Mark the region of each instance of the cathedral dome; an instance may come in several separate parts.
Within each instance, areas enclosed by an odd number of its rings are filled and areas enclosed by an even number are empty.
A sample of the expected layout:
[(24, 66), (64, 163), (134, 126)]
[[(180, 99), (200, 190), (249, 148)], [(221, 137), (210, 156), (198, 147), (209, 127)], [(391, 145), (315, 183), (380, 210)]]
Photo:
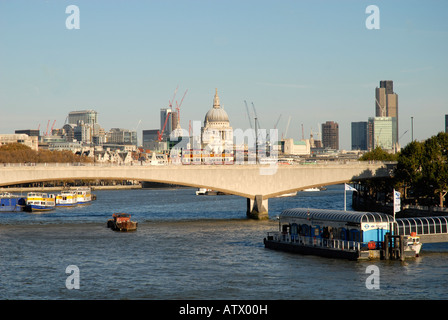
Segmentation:
[(224, 122), (229, 123), (229, 119), (227, 114), (225, 110), (220, 107), (219, 97), (218, 96), (217, 89), (216, 89), (213, 106), (213, 108), (208, 111), (206, 115), (204, 120), (205, 124), (210, 123), (222, 123)]

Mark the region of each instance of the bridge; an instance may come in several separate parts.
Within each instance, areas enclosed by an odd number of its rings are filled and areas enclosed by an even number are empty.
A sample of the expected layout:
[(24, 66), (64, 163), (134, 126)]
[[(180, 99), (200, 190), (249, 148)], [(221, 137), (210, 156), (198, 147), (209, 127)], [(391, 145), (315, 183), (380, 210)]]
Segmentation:
[(337, 162), (331, 161), (327, 163), (283, 165), (278, 164), (272, 165), (178, 165), (174, 164), (159, 166), (124, 165), (126, 166), (94, 164), (37, 164), (33, 165), (15, 164), (0, 164), (0, 186), (46, 181), (69, 180), (126, 180), (149, 181), (210, 189), (247, 198), (247, 217), (259, 219), (268, 217), (268, 199), (284, 194), (309, 188), (350, 182), (374, 178), (388, 178), (396, 163), (351, 161), (343, 162)]

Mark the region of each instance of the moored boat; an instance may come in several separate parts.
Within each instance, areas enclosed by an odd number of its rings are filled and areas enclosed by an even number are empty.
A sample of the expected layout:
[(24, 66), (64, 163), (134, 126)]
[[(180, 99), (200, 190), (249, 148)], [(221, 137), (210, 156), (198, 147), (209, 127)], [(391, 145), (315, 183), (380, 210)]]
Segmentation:
[(78, 201), (77, 200), (77, 193), (73, 191), (69, 191), (66, 190), (62, 191), (61, 192), (61, 193), (56, 195), (56, 206), (63, 206), (67, 207), (72, 206), (76, 206)]
[(0, 212), (12, 212), (23, 211), (26, 205), (26, 199), (22, 197), (15, 195), (12, 194), (8, 192), (2, 192), (4, 193), (0, 193)]
[(135, 231), (137, 228), (138, 223), (134, 221), (131, 221), (131, 215), (127, 213), (114, 213), (111, 220), (110, 218), (107, 223), (107, 227), (110, 228), (115, 231)]
[(409, 248), (409, 249), (414, 251), (415, 252), (415, 256), (418, 257), (421, 249), (422, 245), (420, 241), (420, 237), (416, 235), (416, 233), (415, 232), (411, 232), (411, 234), (407, 239), (407, 245)]
[(92, 197), (91, 190), (89, 187), (79, 187), (75, 189), (74, 192), (76, 192), (77, 198), (77, 204), (86, 204), (91, 202), (92, 201)]
[(200, 188), (196, 191), (196, 195), (225, 195), (225, 193), (220, 191), (216, 191), (211, 189), (204, 188)]
[(403, 235), (391, 235), (391, 228), (395, 223), (391, 216), (383, 213), (371, 212), (351, 212), (335, 210), (313, 209), (296, 208), (284, 210), (279, 217), (279, 232), (269, 232), (264, 242), (266, 248), (335, 258), (343, 258), (351, 260), (380, 259), (403, 259), (417, 256), (421, 246), (414, 246), (405, 243)]
[(26, 206), (25, 210), (28, 211), (47, 211), (55, 209), (55, 196), (52, 194), (43, 193), (39, 192), (31, 192), (27, 194)]

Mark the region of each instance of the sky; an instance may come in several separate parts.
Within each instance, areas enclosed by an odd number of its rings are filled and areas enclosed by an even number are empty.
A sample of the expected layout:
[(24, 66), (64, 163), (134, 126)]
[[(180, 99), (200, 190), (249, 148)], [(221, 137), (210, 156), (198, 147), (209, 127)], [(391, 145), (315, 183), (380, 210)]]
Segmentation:
[[(181, 127), (188, 129), (189, 121), (203, 121), (206, 113), (212, 107), (214, 94), (217, 87), (221, 104), (228, 114), (232, 128), (248, 129), (250, 125), (244, 101), (248, 103), (253, 118), (252, 102), (262, 128), (272, 128), (278, 123), (279, 136), (297, 139), (308, 138), (311, 131), (316, 133), (323, 122), (332, 121), (339, 123), (340, 149), (351, 150), (351, 122), (366, 121), (375, 115), (375, 90), (381, 80), (393, 80), (399, 103), (399, 133), (401, 146), (411, 142), (411, 131), (415, 139), (422, 140), (443, 131), (448, 108), (448, 0), (411, 1), (345, 0), (334, 1), (312, 0), (136, 0), (125, 1), (0, 0), (0, 133), (13, 133), (18, 129), (39, 129), (45, 133), (48, 123), (61, 129), (70, 111), (92, 109), (98, 112), (98, 123), (106, 129), (123, 128), (139, 131), (159, 128), (160, 109), (168, 106), (178, 88), (174, 101), (179, 103), (187, 91), (180, 109)], [(372, 13), (365, 10), (371, 4), (379, 8), (379, 29), (367, 29), (366, 22)], [(76, 5), (79, 9), (79, 29), (67, 29), (66, 20), (72, 23), (71, 11), (65, 12), (68, 5)]]

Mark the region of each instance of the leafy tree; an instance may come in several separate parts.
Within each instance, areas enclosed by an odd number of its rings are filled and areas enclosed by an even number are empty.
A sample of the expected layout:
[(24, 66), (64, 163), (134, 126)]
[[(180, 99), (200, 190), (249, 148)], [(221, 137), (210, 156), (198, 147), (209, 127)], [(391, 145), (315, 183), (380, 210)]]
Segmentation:
[(90, 162), (92, 161), (88, 158), (77, 155), (68, 150), (62, 151), (53, 151), (42, 149), (38, 151), (34, 151), (29, 147), (20, 143), (13, 143), (0, 146), (0, 163), (23, 163), (27, 162), (32, 163), (56, 163), (85, 162)]
[(420, 199), (427, 198), (433, 198), (436, 194), (439, 199), (438, 204), (443, 208), (444, 199), (448, 189), (448, 134), (442, 132), (437, 135), (430, 138), (423, 142), (418, 142), (414, 141), (410, 143), (403, 149), (398, 158), (397, 167), (395, 171), (395, 179), (398, 184), (404, 187), (404, 189), (409, 188), (413, 190), (415, 196)]
[(378, 146), (373, 150), (364, 154), (359, 160), (362, 161), (369, 161), (373, 160), (382, 161), (395, 161), (397, 160), (397, 156), (396, 154), (392, 154), (384, 150), (380, 147)]

